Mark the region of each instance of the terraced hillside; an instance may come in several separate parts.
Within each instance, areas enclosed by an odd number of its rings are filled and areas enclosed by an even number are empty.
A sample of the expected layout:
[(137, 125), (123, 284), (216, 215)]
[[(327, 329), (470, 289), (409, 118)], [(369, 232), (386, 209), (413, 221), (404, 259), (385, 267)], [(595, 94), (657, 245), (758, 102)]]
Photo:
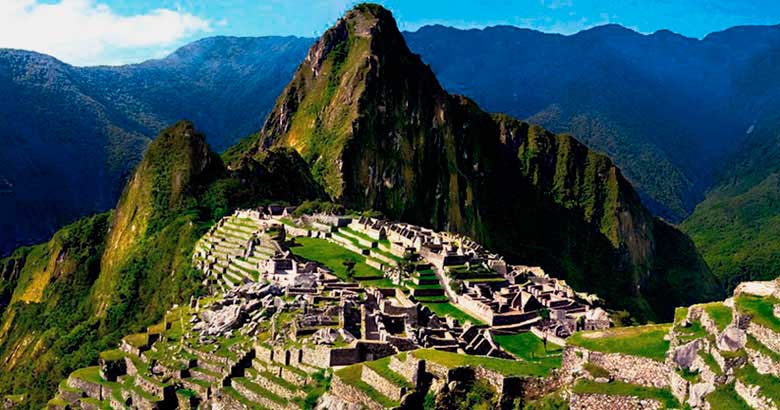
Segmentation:
[(725, 301), (677, 308), (673, 324), (616, 329), (608, 331), (578, 333), (568, 340), (569, 346), (564, 353), (563, 368), (575, 375), (571, 390), (570, 402), (573, 408), (581, 409), (632, 408), (771, 409), (777, 409), (780, 404), (780, 317), (776, 313), (780, 307), (780, 281), (768, 282), (746, 282), (737, 287), (733, 296)]

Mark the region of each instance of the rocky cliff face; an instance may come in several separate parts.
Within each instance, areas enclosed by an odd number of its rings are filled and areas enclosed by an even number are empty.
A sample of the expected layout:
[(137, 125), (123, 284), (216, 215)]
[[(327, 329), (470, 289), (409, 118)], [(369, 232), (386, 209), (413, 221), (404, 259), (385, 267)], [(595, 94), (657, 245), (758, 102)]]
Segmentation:
[[(309, 164), (313, 175), (333, 199), (353, 209), (376, 209), (396, 219), (464, 233), (523, 263), (543, 263), (550, 271), (569, 279), (577, 286), (599, 293), (619, 307), (626, 307), (649, 318), (655, 315), (644, 305), (642, 285), (651, 278), (656, 256), (652, 217), (621, 173), (607, 157), (593, 152), (569, 136), (558, 135), (503, 115), (491, 116), (465, 97), (447, 94), (421, 59), (409, 51), (389, 11), (375, 5), (361, 5), (350, 11), (317, 41), (272, 110), (254, 143), (243, 150), (246, 157), (256, 156), (270, 148), (285, 147), (296, 149)], [(695, 266), (700, 275), (709, 276), (706, 266)], [(717, 293), (717, 287), (707, 286), (706, 294)]]

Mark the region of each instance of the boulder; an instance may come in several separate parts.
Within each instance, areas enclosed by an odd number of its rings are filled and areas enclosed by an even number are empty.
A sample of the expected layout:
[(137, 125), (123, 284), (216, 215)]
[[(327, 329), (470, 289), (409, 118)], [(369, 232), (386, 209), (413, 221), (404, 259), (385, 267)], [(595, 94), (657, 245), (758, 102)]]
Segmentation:
[(728, 351), (735, 351), (743, 348), (747, 341), (747, 336), (745, 331), (734, 325), (729, 325), (717, 338), (717, 346), (719, 350)]
[(682, 369), (689, 369), (697, 357), (698, 352), (702, 347), (703, 343), (701, 339), (697, 339), (674, 349), (672, 355), (672, 359), (675, 365)]
[(689, 397), (687, 403), (693, 408), (704, 408), (705, 404), (705, 396), (711, 393), (715, 390), (715, 385), (711, 383), (698, 383), (692, 385), (689, 392)]

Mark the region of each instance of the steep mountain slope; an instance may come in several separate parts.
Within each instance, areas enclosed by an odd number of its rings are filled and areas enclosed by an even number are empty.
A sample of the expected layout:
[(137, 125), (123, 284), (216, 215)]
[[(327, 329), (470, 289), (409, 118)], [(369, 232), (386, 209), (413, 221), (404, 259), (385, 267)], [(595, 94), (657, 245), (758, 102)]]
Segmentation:
[(406, 36), (412, 49), (422, 54), (448, 90), (468, 95), (489, 110), (500, 111), (537, 123), (554, 131), (570, 133), (590, 147), (608, 154), (621, 167), (655, 213), (677, 222), (688, 215), (712, 181), (713, 162), (734, 151), (748, 120), (742, 110), (733, 111), (738, 104), (734, 73), (751, 56), (761, 51), (780, 31), (777, 27), (764, 27), (744, 37), (753, 38), (755, 42), (741, 41), (735, 33), (725, 33), (698, 40), (664, 31), (643, 35), (616, 25), (592, 28), (568, 37), (508, 27), (494, 27), (481, 30), (461, 30), (438, 26), (425, 27)]
[[(270, 148), (291, 147), (310, 164), (313, 176), (333, 199), (351, 208), (380, 210), (393, 218), (464, 233), (523, 263), (540, 263), (580, 287), (600, 293), (617, 307), (626, 308), (645, 318), (671, 315), (671, 306), (684, 302), (666, 300), (667, 306), (651, 301), (656, 311), (647, 307), (642, 287), (656, 276), (663, 278), (669, 271), (653, 272), (664, 256), (655, 251), (654, 220), (618, 169), (605, 156), (594, 153), (569, 136), (557, 135), (503, 115), (490, 116), (465, 97), (449, 95), (439, 84), (431, 70), (409, 51), (390, 13), (379, 6), (362, 5), (349, 12), (314, 45), (271, 111), (261, 132), (242, 144), (245, 157), (255, 157)], [(679, 266), (697, 278), (697, 291), (684, 298), (705, 298), (719, 295), (719, 287), (703, 264)]]
[(95, 360), (97, 352), (116, 342), (121, 335), (139, 330), (159, 319), (161, 314), (175, 303), (186, 303), (199, 288), (202, 277), (190, 264), (194, 243), (213, 222), (239, 206), (255, 206), (269, 199), (296, 202), (321, 195), (297, 153), (283, 150), (269, 152), (258, 162), (245, 163), (246, 173), (230, 173), (190, 122), (181, 122), (164, 130), (150, 146), (127, 185), (115, 211), (83, 219), (60, 230), (48, 243), (19, 249), (6, 259), (0, 260), (0, 393), (7, 393), (23, 386), (32, 393), (30, 405), (42, 405), (60, 380), (73, 370)]
[(220, 151), (261, 126), (261, 120), (309, 46), (312, 40), (287, 37), (241, 38), (216, 37), (196, 42), (182, 48), (167, 58), (129, 66), (76, 68), (47, 56), (19, 50), (0, 50), (0, 127), (0, 162), (4, 165), (0, 172), (0, 255), (4, 255), (21, 244), (44, 240), (57, 228), (83, 215), (108, 209), (115, 204), (125, 180), (138, 162), (149, 141), (166, 125), (184, 117), (197, 121), (209, 135), (212, 144)]
[[(746, 137), (739, 150), (723, 169), (718, 183), (682, 226), (692, 236), (715, 273), (731, 288), (743, 280), (775, 278), (780, 275), (780, 199), (780, 77), (776, 68), (780, 60), (780, 43), (749, 60), (745, 70), (739, 73), (740, 93), (752, 102), (748, 108), (754, 117), (753, 122), (747, 130)], [(749, 33), (742, 33), (747, 37), (756, 37)]]

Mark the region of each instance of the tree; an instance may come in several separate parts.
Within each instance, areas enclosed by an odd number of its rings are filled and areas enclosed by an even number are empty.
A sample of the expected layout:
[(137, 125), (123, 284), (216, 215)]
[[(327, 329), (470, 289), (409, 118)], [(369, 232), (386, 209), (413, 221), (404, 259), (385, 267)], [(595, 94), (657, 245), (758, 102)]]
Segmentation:
[(354, 278), (355, 268), (356, 262), (352, 260), (347, 260), (343, 262), (343, 264), (346, 268), (346, 275), (349, 280), (351, 280)]

